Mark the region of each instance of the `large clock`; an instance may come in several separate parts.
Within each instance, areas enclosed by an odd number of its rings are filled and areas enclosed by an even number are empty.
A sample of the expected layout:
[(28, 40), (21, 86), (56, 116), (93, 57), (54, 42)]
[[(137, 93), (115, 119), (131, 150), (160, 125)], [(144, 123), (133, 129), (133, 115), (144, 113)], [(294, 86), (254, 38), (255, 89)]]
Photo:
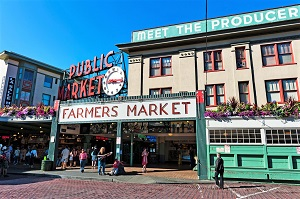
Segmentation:
[(111, 96), (118, 94), (122, 88), (124, 84), (125, 76), (124, 72), (121, 67), (113, 66), (115, 67), (111, 67), (106, 73), (103, 79), (102, 84), (104, 92), (108, 95)]

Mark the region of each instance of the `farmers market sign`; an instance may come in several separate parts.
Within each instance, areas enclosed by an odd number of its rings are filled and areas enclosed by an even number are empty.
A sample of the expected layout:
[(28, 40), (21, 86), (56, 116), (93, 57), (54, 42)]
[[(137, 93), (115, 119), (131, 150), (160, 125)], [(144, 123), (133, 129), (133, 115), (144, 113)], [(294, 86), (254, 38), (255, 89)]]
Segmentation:
[[(294, 5), (296, 6), (285, 7), (274, 9), (267, 10), (256, 12), (248, 13), (237, 15), (233, 15), (225, 17), (216, 18), (207, 20), (207, 32), (219, 31), (220, 30), (231, 29), (250, 26), (271, 23), (275, 22), (291, 20), (300, 18), (300, 5)], [(132, 42), (138, 42), (152, 40), (174, 37), (202, 33), (206, 32), (206, 20), (192, 22), (174, 25), (138, 31), (134, 31), (132, 34)]]

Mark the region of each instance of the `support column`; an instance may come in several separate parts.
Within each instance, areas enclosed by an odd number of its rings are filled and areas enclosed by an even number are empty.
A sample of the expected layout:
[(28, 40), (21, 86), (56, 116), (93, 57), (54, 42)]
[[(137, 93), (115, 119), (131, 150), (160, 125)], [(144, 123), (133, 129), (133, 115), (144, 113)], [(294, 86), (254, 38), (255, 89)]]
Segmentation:
[[(83, 147), (86, 151), (92, 148), (91, 143), (92, 136), (88, 135), (85, 135), (85, 140), (84, 138), (85, 142), (83, 143)], [(90, 150), (89, 152), (91, 152)]]
[(48, 156), (49, 160), (53, 161), (53, 165), (52, 170), (55, 170), (56, 168), (56, 163), (58, 154), (59, 136), (59, 131), (58, 118), (54, 116), (53, 116), (52, 120), (50, 136), (49, 148), (48, 152)]
[(119, 161), (121, 157), (121, 148), (122, 132), (122, 122), (117, 122), (117, 130), (116, 145), (116, 152), (115, 159), (116, 157)]
[(208, 171), (209, 167), (207, 159), (207, 154), (206, 133), (206, 126), (204, 114), (205, 109), (204, 96), (204, 91), (196, 91), (196, 108), (197, 112), (196, 121), (196, 134), (197, 152), (197, 156), (198, 160), (197, 165), (197, 170), (198, 178), (201, 179), (208, 179)]
[(133, 149), (134, 139), (134, 135), (132, 132), (131, 136), (130, 149), (130, 166), (133, 166)]

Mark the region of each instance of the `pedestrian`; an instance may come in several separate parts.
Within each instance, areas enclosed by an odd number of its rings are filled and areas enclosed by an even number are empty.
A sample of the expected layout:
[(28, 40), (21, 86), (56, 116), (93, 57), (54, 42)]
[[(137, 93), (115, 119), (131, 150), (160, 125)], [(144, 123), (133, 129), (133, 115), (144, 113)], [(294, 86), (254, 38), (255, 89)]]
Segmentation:
[(82, 174), (84, 172), (84, 168), (87, 161), (87, 154), (85, 150), (83, 148), (79, 156), (80, 164), (80, 170)]
[(195, 155), (195, 152), (193, 148), (194, 147), (190, 147), (189, 154), (190, 158), (190, 162), (191, 168), (192, 170), (195, 166), (195, 157), (194, 159)]
[(14, 152), (14, 165), (17, 165), (19, 163), (20, 157), (20, 150), (18, 146), (17, 148)]
[(30, 151), (30, 155), (29, 164), (30, 168), (33, 168), (34, 166), (33, 167), (35, 159), (38, 157), (37, 152), (35, 145), (33, 145)]
[(31, 157), (31, 149), (29, 145), (26, 151), (25, 158), (25, 164), (23, 165), (29, 165)]
[(97, 160), (97, 156), (99, 152), (98, 153), (97, 146), (95, 146), (92, 150), (91, 154), (92, 162), (92, 168), (96, 168)]
[(21, 150), (20, 159), (21, 162), (24, 162), (25, 165), (25, 161), (26, 153), (27, 151), (25, 147), (23, 146)]
[(69, 167), (72, 167), (73, 166), (74, 158), (74, 154), (73, 153), (74, 149), (72, 150), (71, 151), (69, 155)]
[(0, 156), (0, 176), (3, 175), (4, 177), (8, 177), (7, 173), (8, 165), (8, 159), (6, 158), (6, 154), (4, 153), (3, 152)]
[(69, 156), (70, 152), (67, 146), (65, 146), (65, 147), (62, 151), (61, 153), (62, 157), (62, 162), (61, 169), (65, 170), (67, 166)]
[[(101, 147), (99, 152), (97, 156), (98, 158), (98, 175), (105, 175), (106, 160), (108, 156), (109, 156), (113, 153), (112, 152), (105, 154), (105, 147)], [(102, 172), (101, 170), (102, 168)]]
[(142, 154), (142, 163), (143, 169), (142, 167), (142, 172), (145, 173), (147, 172), (147, 168), (146, 168), (148, 161), (148, 157), (149, 153), (146, 148), (144, 148)]
[[(222, 158), (221, 159), (221, 154), (219, 153), (217, 153), (217, 158), (215, 162), (215, 181), (217, 186), (222, 189), (224, 188), (224, 181), (223, 177), (224, 171), (224, 162)], [(220, 173), (220, 182), (218, 178), (218, 177)]]

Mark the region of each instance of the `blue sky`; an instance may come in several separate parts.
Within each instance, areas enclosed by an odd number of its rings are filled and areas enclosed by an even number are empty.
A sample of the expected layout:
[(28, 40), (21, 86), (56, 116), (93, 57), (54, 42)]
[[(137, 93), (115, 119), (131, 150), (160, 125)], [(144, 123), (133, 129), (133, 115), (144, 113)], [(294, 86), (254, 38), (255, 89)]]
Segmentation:
[[(126, 43), (130, 42), (132, 31), (180, 23), (205, 19), (205, 6), (206, 0), (0, 0), (0, 53), (4, 50), (15, 52), (62, 69), (68, 69), (71, 64), (76, 64), (83, 60), (90, 59), (101, 54), (105, 54), (111, 50), (117, 51), (115, 44)], [(208, 0), (208, 18), (211, 18), (278, 7), (299, 4), (300, 0)]]

